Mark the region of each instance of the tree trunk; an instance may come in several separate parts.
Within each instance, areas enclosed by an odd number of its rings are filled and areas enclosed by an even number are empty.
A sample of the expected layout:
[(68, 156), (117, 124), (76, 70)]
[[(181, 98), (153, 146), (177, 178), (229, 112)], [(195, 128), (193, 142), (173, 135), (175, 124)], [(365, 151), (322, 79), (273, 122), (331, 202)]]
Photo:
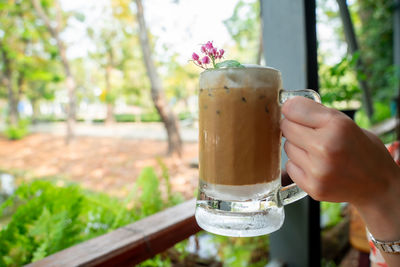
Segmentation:
[(61, 22), (61, 10), (58, 1), (55, 2), (56, 6), (57, 14), (57, 26), (53, 27), (48, 17), (45, 13), (41, 5), (40, 0), (32, 0), (33, 5), (40, 18), (41, 18), (49, 31), (51, 35), (56, 41), (62, 63), (66, 77), (66, 85), (68, 93), (68, 97), (69, 101), (67, 109), (67, 125), (66, 144), (70, 143), (74, 136), (73, 130), (76, 119), (76, 83), (71, 71), (70, 65), (68, 60), (66, 56), (66, 48), (64, 44), (59, 35)]
[(35, 124), (38, 122), (39, 110), (38, 99), (36, 98), (31, 98), (30, 101), (32, 108), (32, 123)]
[(139, 34), (143, 57), (147, 72), (151, 85), (151, 93), (152, 99), (157, 110), (163, 122), (167, 132), (168, 136), (168, 154), (173, 154), (181, 157), (182, 151), (182, 142), (179, 131), (179, 127), (177, 119), (175, 115), (172, 111), (168, 106), (160, 78), (156, 70), (152, 57), (144, 17), (142, 4), (141, 0), (135, 0), (137, 7), (137, 16), (139, 24)]
[(107, 106), (107, 110), (106, 113), (107, 111), (105, 122), (108, 126), (109, 125), (114, 123), (114, 107), (112, 103), (107, 103), (106, 108)]
[(18, 124), (19, 117), (18, 108), (18, 101), (17, 101), (12, 79), (12, 75), (11, 62), (7, 54), (7, 52), (2, 45), (1, 43), (0, 51), (3, 59), (3, 69), (2, 82), (5, 86), (7, 88), (8, 100), (8, 109), (9, 107), (8, 115), (9, 123), (14, 126)]
[(112, 66), (110, 62), (109, 63), (105, 69), (105, 78), (106, 86), (105, 90), (106, 90), (105, 98), (107, 109), (106, 117), (105, 122), (107, 124), (112, 124), (114, 121), (114, 115), (113, 113), (114, 109), (112, 101), (110, 98), (111, 90), (112, 89), (111, 82), (111, 76)]
[(15, 92), (14, 91), (11, 74), (10, 72), (10, 77), (7, 73), (5, 76), (4, 82), (6, 85), (8, 93), (8, 98), (9, 112), (8, 117), (9, 115), (9, 123), (14, 126), (16, 126), (17, 125), (19, 120), (18, 103)]
[[(346, 1), (347, 0), (336, 0), (339, 6), (339, 10), (344, 29), (345, 37), (346, 41), (348, 45), (348, 49), (349, 53), (353, 55), (358, 52), (359, 52), (359, 48), (356, 36), (355, 35), (353, 24), (351, 18)], [(370, 90), (366, 81), (358, 78), (360, 86), (363, 92), (363, 101), (367, 115), (371, 119), (373, 115), (374, 110), (373, 109), (372, 100)], [(364, 72), (365, 69), (361, 56), (359, 56), (356, 67), (358, 71)]]

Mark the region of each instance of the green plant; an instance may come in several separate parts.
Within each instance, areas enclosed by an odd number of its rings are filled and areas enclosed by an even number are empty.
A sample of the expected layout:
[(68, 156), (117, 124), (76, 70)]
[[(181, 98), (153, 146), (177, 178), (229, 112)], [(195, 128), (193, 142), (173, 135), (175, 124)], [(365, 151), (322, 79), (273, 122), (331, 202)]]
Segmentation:
[(217, 235), (213, 235), (213, 239), (216, 244), (218, 248), (218, 254), (222, 261), (223, 260), (225, 266), (235, 267), (248, 266), (253, 267), (264, 266), (268, 263), (269, 240), (267, 235), (263, 236), (254, 237), (248, 238), (237, 238), (221, 236)]
[(171, 187), (169, 171), (167, 167), (160, 157), (157, 158), (157, 163), (158, 163), (162, 170), (162, 175), (161, 175), (164, 179), (166, 187), (167, 199), (168, 206), (173, 206), (182, 202), (183, 202), (183, 198), (181, 194), (176, 193), (172, 192), (172, 187)]
[(335, 267), (337, 266), (334, 261), (330, 260), (322, 259), (321, 262), (321, 266), (324, 267)]
[(342, 205), (343, 204), (339, 203), (321, 202), (321, 212), (323, 217), (325, 221), (325, 224), (324, 222), (326, 228), (332, 227), (339, 223), (342, 219)]
[(184, 120), (193, 118), (193, 116), (191, 112), (187, 111), (186, 112), (182, 112), (178, 114), (179, 121), (180, 120)]
[(164, 206), (161, 196), (161, 192), (159, 188), (159, 181), (157, 175), (152, 167), (145, 167), (142, 171), (138, 178), (134, 187), (134, 192), (139, 192), (141, 193), (137, 196), (136, 207), (139, 212), (141, 219), (155, 213), (161, 210)]
[(135, 115), (131, 114), (115, 114), (114, 117), (116, 122), (135, 122), (136, 120)]
[(141, 115), (141, 121), (144, 122), (160, 122), (161, 120), (161, 119), (158, 113), (154, 112), (155, 113), (146, 113)]
[[(42, 258), (55, 252), (98, 235), (105, 233), (110, 230), (110, 226), (114, 224), (115, 215), (118, 210), (124, 208), (117, 200), (103, 194), (86, 192), (76, 185), (58, 186), (51, 181), (38, 180), (28, 184), (22, 184), (6, 202), (1, 205), (1, 211), (8, 207), (17, 206), (10, 222), (0, 233), (0, 256), (0, 264), (11, 266), (19, 266)], [(126, 213), (123, 219), (120, 219), (118, 225), (120, 226), (134, 220), (132, 214)]]
[(29, 132), (28, 128), (29, 124), (29, 120), (24, 119), (20, 119), (17, 125), (8, 125), (4, 131), (5, 136), (9, 139), (12, 140), (17, 140), (21, 139), (26, 136)]
[(361, 99), (361, 92), (358, 86), (356, 72), (354, 71), (359, 55), (357, 54), (353, 56), (346, 56), (338, 63), (332, 66), (321, 64), (319, 72), (321, 85), (320, 92), (323, 103), (331, 107), (346, 109), (351, 105), (350, 101), (355, 101), (360, 103)]
[[(122, 200), (108, 196), (102, 193), (96, 193), (85, 190), (74, 184), (57, 183), (49, 180), (36, 180), (30, 183), (25, 183), (19, 186), (13, 195), (0, 205), (0, 215), (6, 210), (15, 210), (10, 222), (0, 231), (0, 266), (20, 266), (43, 258), (60, 250), (102, 234), (155, 213), (172, 204), (161, 196), (159, 180), (153, 168), (148, 167), (143, 169), (131, 191), (128, 197)], [(161, 266), (157, 263), (166, 261), (159, 255), (154, 258), (144, 262), (142, 266)]]

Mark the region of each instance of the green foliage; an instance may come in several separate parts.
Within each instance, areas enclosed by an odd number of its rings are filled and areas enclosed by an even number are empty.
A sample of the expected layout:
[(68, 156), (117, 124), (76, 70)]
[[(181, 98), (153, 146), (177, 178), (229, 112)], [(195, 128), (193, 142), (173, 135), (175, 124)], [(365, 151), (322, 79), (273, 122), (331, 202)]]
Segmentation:
[[(165, 86), (166, 92), (166, 96), (172, 101), (177, 102), (181, 100), (185, 101), (191, 96), (195, 94), (195, 91), (198, 87), (198, 69), (196, 69), (194, 64), (190, 64), (191, 62), (186, 63), (188, 64), (182, 65), (178, 60), (178, 55), (174, 54), (165, 64), (169, 71), (163, 75), (163, 83)], [(187, 102), (184, 103), (187, 104)]]
[(157, 112), (150, 112), (152, 113), (147, 113), (141, 114), (138, 116), (136, 116), (132, 114), (115, 114), (114, 117), (116, 122), (137, 122), (139, 116), (140, 120), (140, 122), (159, 122), (162, 120)]
[(137, 265), (137, 266), (142, 267), (167, 267), (172, 266), (171, 263), (170, 259), (163, 257), (159, 254), (157, 255), (151, 259), (145, 261)]
[(374, 112), (373, 121), (379, 122), (391, 117), (391, 113), (390, 106), (383, 102), (374, 102)]
[(392, 132), (391, 132), (384, 134), (381, 136), (380, 137), (381, 141), (385, 144), (390, 144), (397, 140), (397, 135), (394, 131)]
[(245, 62), (256, 62), (255, 60), (257, 57), (258, 49), (260, 38), (260, 6), (258, 0), (249, 0), (251, 1), (240, 0), (236, 6), (233, 13), (231, 17), (224, 21), (224, 24), (232, 37), (235, 41), (240, 53), (239, 57), (240, 61)]
[(136, 120), (136, 116), (132, 114), (115, 114), (114, 117), (116, 122), (135, 122)]
[(361, 21), (359, 32), (359, 37), (361, 53), (365, 66), (365, 73), (375, 101), (380, 101), (387, 104), (394, 95), (394, 90), (392, 82), (396, 78), (393, 66), (393, 5), (392, 1), (378, 0), (358, 0), (356, 5), (357, 9), (357, 13)]
[(321, 202), (321, 210), (322, 216), (324, 216), (327, 220), (325, 227), (329, 228), (330, 227), (334, 226), (342, 220), (342, 205), (341, 203)]
[(321, 261), (321, 266), (324, 267), (335, 267), (337, 266), (335, 262), (333, 260), (329, 260), (323, 259)]
[(263, 236), (254, 237), (248, 238), (237, 238), (215, 235), (213, 235), (213, 241), (217, 244), (218, 248), (218, 254), (220, 258), (224, 261), (224, 266), (235, 267), (247, 266), (252, 267), (265, 266), (267, 263), (267, 257), (269, 249), (269, 240), (267, 235)]
[(370, 128), (372, 126), (371, 122), (365, 112), (366, 111), (362, 109), (357, 112), (356, 112), (354, 120), (359, 127), (367, 129)]
[[(15, 96), (20, 95), (24, 95), (29, 99), (35, 101), (39, 99), (53, 99), (54, 93), (54, 88), (53, 83), (58, 83), (62, 78), (59, 73), (60, 65), (53, 54), (58, 54), (57, 49), (49, 36), (50, 35), (43, 23), (38, 23), (37, 17), (33, 9), (31, 2), (25, 1), (9, 1), (2, 5), (0, 12), (0, 27), (2, 30), (2, 34), (0, 38), (0, 49), (1, 53), (0, 62), (0, 68), (7, 71), (7, 77), (11, 84), (11, 89)], [(0, 80), (0, 96), (6, 95), (6, 84)], [(17, 103), (19, 99), (13, 100)], [(9, 103), (10, 107), (13, 104)]]
[[(346, 105), (357, 109), (356, 102), (361, 103), (361, 92), (358, 87), (359, 81), (366, 81), (371, 94), (374, 107), (379, 103), (374, 111), (379, 114), (374, 114), (371, 122), (367, 122), (368, 119), (364, 116), (364, 111), (359, 112), (360, 114), (356, 115), (356, 121), (361, 121), (361, 127), (369, 126), (390, 117), (389, 113), (383, 110), (381, 106), (389, 106), (391, 100), (397, 95), (400, 73), (399, 69), (393, 66), (393, 10), (391, 1), (377, 0), (358, 0), (348, 6), (349, 8), (360, 48), (360, 51), (353, 56), (345, 56), (341, 61), (333, 66), (329, 66), (324, 63), (324, 56), (329, 55), (330, 51), (320, 51), (319, 66), (321, 87), (320, 91), (323, 102), (330, 106), (338, 108), (345, 108)], [(339, 14), (336, 7), (326, 0), (322, 0), (317, 4), (320, 6), (319, 10), (326, 16), (320, 16), (320, 21), (334, 28), (338, 41), (344, 43), (345, 41), (343, 29)], [(357, 66), (358, 59), (362, 60), (362, 66)]]
[[(14, 213), (10, 222), (0, 233), (0, 255), (4, 255), (0, 260), (8, 266), (19, 266), (37, 260), (82, 241), (107, 232), (114, 223), (115, 215), (119, 209), (125, 209), (118, 201), (103, 194), (95, 194), (84, 191), (75, 185), (58, 186), (49, 181), (38, 180), (28, 184), (23, 184), (16, 190), (15, 194), (2, 204), (1, 211), (7, 207), (17, 206), (16, 212)], [(133, 216), (127, 212), (125, 217), (120, 219), (117, 225), (121, 226), (133, 220)]]
[(215, 65), (215, 67), (216, 69), (221, 68), (244, 68), (244, 66), (239, 62), (235, 60), (227, 60), (220, 62)]
[[(161, 195), (159, 180), (153, 168), (149, 167), (143, 169), (128, 197), (123, 200), (116, 199), (101, 193), (89, 192), (73, 184), (56, 183), (48, 180), (36, 180), (30, 183), (26, 183), (19, 186), (15, 193), (0, 206), (0, 214), (7, 210), (15, 210), (10, 222), (0, 231), (0, 266), (20, 266), (43, 258), (60, 250), (102, 234), (155, 213), (182, 200), (177, 197), (170, 197), (171, 201), (164, 200)], [(159, 255), (154, 258), (145, 262), (141, 266), (162, 266), (157, 264), (164, 261)], [(168, 176), (168, 172), (164, 170), (164, 178)]]
[(141, 115), (141, 121), (144, 122), (160, 122), (161, 120), (161, 119), (158, 113), (146, 113)]
[(159, 181), (157, 176), (153, 168), (149, 167), (145, 167), (140, 174), (138, 178), (135, 186), (137, 187), (135, 191), (142, 190), (139, 199), (138, 199), (141, 204), (140, 208), (142, 209), (141, 217), (146, 217), (151, 214), (155, 213), (161, 210), (163, 206), (163, 203), (161, 197), (161, 193), (159, 189)]
[[(118, 122), (124, 123), (125, 122), (158, 122), (162, 121), (158, 113), (154, 112), (150, 113), (147, 113), (141, 114), (137, 116), (132, 114), (115, 114), (114, 117), (115, 121)], [(189, 112), (183, 112), (178, 114), (179, 121), (180, 120), (184, 120), (192, 117), (192, 114)], [(96, 119), (92, 122), (99, 123), (103, 123), (105, 119)], [(59, 121), (55, 118), (48, 117), (52, 120), (49, 121)]]
[(29, 132), (29, 128), (28, 130), (29, 124), (29, 120), (24, 119), (20, 119), (17, 125), (8, 125), (4, 131), (5, 136), (9, 139), (12, 140), (17, 140), (21, 139), (26, 136)]
[(369, 128), (374, 124), (372, 123), (383, 121), (391, 117), (392, 116), (391, 107), (383, 102), (374, 102), (373, 104), (374, 110), (374, 114), (371, 122), (370, 120), (369, 120), (364, 110), (361, 110), (356, 113), (355, 117), (355, 121), (360, 127), (368, 129)]
[(358, 55), (352, 57), (350, 56), (346, 56), (338, 63), (332, 66), (321, 64), (319, 69), (320, 81), (320, 87), (321, 99), (323, 103), (327, 105), (332, 107), (336, 107), (341, 104), (343, 106), (340, 108), (349, 108), (351, 100), (357, 102), (361, 102), (361, 91), (358, 86), (356, 74), (353, 70), (354, 70), (356, 62), (358, 59)]
[(170, 176), (169, 171), (166, 165), (159, 156), (157, 159), (157, 162), (161, 168), (162, 172), (161, 176), (164, 180), (167, 196), (167, 205), (170, 206), (174, 206), (180, 203), (184, 200), (181, 194), (174, 193), (172, 190), (171, 184), (170, 181)]

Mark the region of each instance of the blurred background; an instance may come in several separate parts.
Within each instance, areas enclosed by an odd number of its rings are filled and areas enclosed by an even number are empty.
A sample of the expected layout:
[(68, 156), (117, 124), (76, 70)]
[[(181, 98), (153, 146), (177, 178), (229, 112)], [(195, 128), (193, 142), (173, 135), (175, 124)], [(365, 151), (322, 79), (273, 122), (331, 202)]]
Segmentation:
[[(235, 59), (241, 62), (266, 65), (262, 49), (262, 27), (259, 0), (176, 0), (168, 1), (146, 0), (1, 0), (0, 5), (0, 265), (17, 266), (41, 259), (60, 250), (140, 219), (195, 196), (198, 181), (197, 108), (198, 76), (202, 70), (190, 62), (192, 53), (199, 53), (202, 44), (212, 40), (216, 47), (225, 49), (225, 59)], [(354, 114), (354, 119), (361, 127), (375, 129), (385, 144), (395, 140), (395, 121), (400, 69), (393, 64), (393, 33), (394, 1), (348, 0), (347, 4), (359, 49), (353, 49), (346, 34), (338, 3), (334, 0), (317, 0), (317, 27), (320, 94), (325, 105)], [(268, 261), (268, 236), (249, 239), (235, 239), (202, 234), (177, 245), (170, 251), (145, 262), (141, 266), (169, 266), (193, 259), (212, 266), (264, 266)], [(321, 228), (329, 230), (349, 219), (345, 204), (322, 203)], [(336, 266), (343, 258), (337, 255), (324, 255), (323, 266)], [(361, 93), (367, 88), (370, 94), (366, 100)]]

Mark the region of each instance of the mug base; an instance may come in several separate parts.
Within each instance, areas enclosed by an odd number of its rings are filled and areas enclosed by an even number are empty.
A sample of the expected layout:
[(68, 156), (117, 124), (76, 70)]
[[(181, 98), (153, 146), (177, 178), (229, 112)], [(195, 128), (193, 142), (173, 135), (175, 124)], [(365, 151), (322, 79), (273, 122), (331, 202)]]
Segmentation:
[(282, 206), (277, 206), (272, 203), (268, 199), (254, 200), (236, 202), (219, 200), (207, 198), (202, 200), (197, 199), (195, 217), (198, 224), (202, 229), (215, 234), (234, 237), (247, 237), (265, 235), (273, 232), (279, 229), (282, 225), (284, 221), (284, 211)]

